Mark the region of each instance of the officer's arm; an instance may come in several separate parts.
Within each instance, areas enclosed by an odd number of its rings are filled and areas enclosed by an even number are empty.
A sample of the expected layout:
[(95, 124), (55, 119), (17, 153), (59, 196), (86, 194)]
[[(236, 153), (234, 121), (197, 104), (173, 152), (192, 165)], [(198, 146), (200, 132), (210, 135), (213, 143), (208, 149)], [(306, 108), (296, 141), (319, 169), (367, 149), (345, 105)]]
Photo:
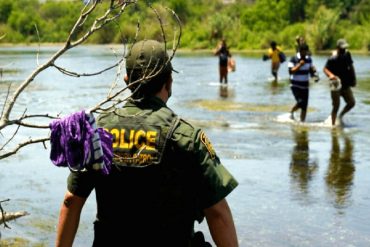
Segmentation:
[(87, 198), (84, 198), (74, 195), (68, 191), (67, 192), (63, 202), (60, 211), (58, 227), (57, 232), (56, 247), (68, 247), (72, 246), (78, 227), (79, 223), (80, 216), (82, 208)]
[(236, 231), (231, 212), (226, 199), (223, 199), (211, 207), (204, 209), (204, 212), (213, 240), (218, 247), (237, 247), (238, 245), (237, 236)]

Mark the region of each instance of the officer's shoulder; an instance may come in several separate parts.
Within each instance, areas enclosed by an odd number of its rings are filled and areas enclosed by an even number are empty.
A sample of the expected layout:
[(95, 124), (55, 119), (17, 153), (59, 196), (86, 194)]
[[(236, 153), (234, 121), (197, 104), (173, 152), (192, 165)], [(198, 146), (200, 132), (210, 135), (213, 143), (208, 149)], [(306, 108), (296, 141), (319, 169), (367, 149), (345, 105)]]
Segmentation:
[(194, 134), (196, 132), (200, 130), (198, 127), (196, 127), (188, 121), (182, 118), (179, 118), (179, 123), (176, 129), (175, 133), (180, 134), (184, 136), (192, 137)]
[(111, 111), (104, 111), (106, 112), (101, 112), (96, 118), (96, 120), (98, 124), (99, 125), (104, 123), (110, 120), (110, 115), (111, 117), (112, 113)]
[(179, 121), (175, 129), (171, 138), (177, 145), (185, 150), (192, 150), (194, 147), (195, 143), (197, 139), (197, 136), (200, 131), (200, 129), (196, 127), (192, 124), (185, 120), (179, 117)]
[(200, 133), (202, 133), (203, 132), (201, 128), (195, 125), (194, 125), (190, 122), (181, 118), (180, 119), (179, 123), (177, 126), (174, 132), (174, 133), (173, 137), (178, 140), (182, 139), (184, 141), (195, 142), (199, 137)]

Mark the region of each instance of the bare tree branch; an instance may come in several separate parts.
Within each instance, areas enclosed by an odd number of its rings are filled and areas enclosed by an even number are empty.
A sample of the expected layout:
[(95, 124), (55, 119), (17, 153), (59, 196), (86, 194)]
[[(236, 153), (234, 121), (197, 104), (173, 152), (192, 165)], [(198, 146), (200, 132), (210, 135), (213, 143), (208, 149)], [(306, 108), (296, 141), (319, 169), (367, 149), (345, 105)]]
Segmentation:
[[(5, 101), (3, 102), (7, 102), (9, 96), (12, 83), (10, 83), (8, 87), (7, 92), (5, 97)], [(2, 108), (2, 109), (0, 116), (0, 120), (2, 117), (4, 112), (5, 104), (4, 104)]]
[(40, 47), (40, 38), (39, 31), (37, 25), (38, 24), (34, 24), (38, 39), (38, 45), (37, 60), (36, 58), (37, 62), (38, 67), (39, 65), (39, 61)]
[[(124, 11), (129, 4), (135, 3), (138, 1), (125, 1), (119, 6), (121, 7), (118, 13), (113, 16), (110, 18), (108, 18), (109, 14), (111, 14), (114, 9), (115, 8), (110, 8), (106, 11), (104, 15), (99, 18), (95, 19), (94, 24), (93, 22), (92, 26), (89, 31), (88, 31), (78, 40), (72, 43), (70, 43), (69, 42), (71, 42), (72, 36), (70, 35), (67, 40), (68, 44), (69, 43), (70, 47), (71, 48), (76, 46), (82, 43), (88, 39), (91, 35), (93, 33), (98, 30), (102, 28), (107, 24), (118, 18)], [(91, 8), (91, 9), (87, 11), (88, 12), (82, 14), (81, 18), (78, 20), (85, 20), (90, 13), (95, 9), (97, 2), (95, 2)], [(77, 29), (73, 29), (74, 32)]]
[[(121, 6), (120, 12), (113, 17), (108, 19), (108, 15), (112, 12), (113, 9), (108, 9), (105, 14), (101, 17), (96, 19), (94, 23), (90, 29), (83, 37), (71, 44), (72, 37), (76, 34), (77, 28), (81, 25), (91, 12), (95, 9), (98, 2), (94, 2), (94, 4), (89, 9), (85, 11), (86, 7), (83, 8), (82, 13), (75, 24), (70, 33), (64, 46), (57, 52), (46, 62), (42, 65), (37, 68), (16, 90), (10, 99), (6, 102), (3, 114), (0, 120), (0, 130), (4, 128), (9, 120), (10, 113), (13, 108), (15, 103), (21, 92), (34, 80), (37, 75), (49, 67), (54, 65), (56, 60), (63, 54), (68, 50), (82, 43), (83, 42), (96, 31), (100, 29), (110, 21), (117, 19), (121, 15), (128, 4), (136, 2), (137, 1), (125, 1)], [(104, 23), (97, 27), (98, 20)]]
[[(20, 125), (18, 125), (15, 131), (11, 137), (6, 141), (4, 145), (0, 147), (0, 151), (2, 151), (4, 148), (6, 146), (12, 141), (18, 132), (18, 131), (20, 127)], [(26, 111), (28, 110), (26, 108), (22, 116), (22, 117), (24, 116)]]
[(123, 60), (123, 57), (120, 61), (113, 65), (103, 69), (103, 70), (97, 72), (91, 73), (81, 73), (70, 71), (61, 67), (58, 66), (54, 64), (52, 66), (54, 67), (64, 74), (69, 76), (76, 77), (81, 77), (86, 76), (84, 77), (91, 76), (95, 76), (101, 74), (118, 66)]
[(8, 228), (10, 229), (9, 225), (6, 224), (7, 221), (15, 220), (16, 219), (24, 216), (29, 215), (28, 212), (24, 211), (20, 211), (18, 212), (7, 212), (2, 215), (2, 217), (0, 214), (0, 224), (4, 223), (4, 227)]
[(48, 141), (51, 139), (48, 137), (44, 137), (46, 138), (30, 139), (28, 140), (18, 144), (14, 149), (1, 154), (0, 157), (0, 159), (3, 159), (15, 154), (23, 147), (31, 144), (42, 143), (44, 144), (44, 148), (45, 146), (44, 142)]
[[(5, 211), (3, 209), (1, 203), (6, 202), (11, 200), (9, 199), (4, 200), (0, 201), (0, 209), (1, 215), (0, 219), (5, 219)], [(2, 223), (4, 224), (4, 228), (11, 228), (7, 225), (5, 220), (4, 221), (0, 220), (0, 224)]]
[[(12, 120), (8, 119), (19, 96), (35, 79), (41, 72), (50, 67), (54, 67), (63, 74), (74, 77), (91, 76), (98, 75), (117, 67), (116, 77), (112, 84), (106, 99), (101, 100), (98, 104), (90, 108), (88, 111), (93, 112), (99, 112), (113, 108), (124, 102), (141, 87), (143, 81), (149, 80), (159, 74), (166, 65), (158, 65), (150, 71), (146, 71), (143, 77), (127, 86), (118, 89), (117, 81), (120, 76), (124, 61), (125, 54), (130, 48), (124, 47), (124, 53), (115, 64), (93, 73), (79, 73), (56, 65), (56, 61), (67, 51), (81, 44), (89, 38), (93, 33), (102, 29), (109, 23), (115, 23), (118, 18), (123, 14), (127, 7), (131, 4), (137, 3), (137, 0), (128, 1), (120, 0), (110, 0), (110, 3), (105, 12), (94, 20), (85, 33), (78, 35), (82, 26), (86, 25), (86, 21), (97, 7), (97, 4), (102, 1), (92, 1), (91, 5), (85, 5), (81, 11), (80, 15), (71, 30), (63, 46), (43, 64), (39, 64), (39, 48), (37, 56), (37, 63), (38, 67), (17, 87), (11, 95), (11, 85), (9, 85), (0, 117), (0, 135), (2, 129), (15, 124), (16, 128), (12, 136), (8, 137), (4, 144), (0, 149), (0, 160), (15, 154), (23, 147), (31, 144), (40, 143), (44, 143), (49, 140), (49, 137), (39, 137), (35, 138), (31, 137), (27, 140), (17, 143), (15, 147), (11, 150), (6, 150), (3, 148), (13, 141), (18, 132), (21, 127), (37, 129), (46, 129), (50, 126), (35, 123), (25, 122), (24, 120), (41, 118), (42, 119), (52, 119), (59, 118), (59, 113), (56, 117), (48, 114), (36, 114), (26, 115), (25, 112), (19, 117)], [(179, 46), (182, 32), (181, 22), (174, 11), (167, 9), (174, 17), (179, 27), (179, 32), (176, 31), (173, 42), (172, 53), (169, 57), (168, 62), (172, 60)], [(167, 39), (164, 28), (164, 24), (157, 10), (150, 6), (158, 21), (165, 48), (167, 48)], [(129, 95), (122, 98), (123, 92), (130, 88), (136, 89)], [(140, 30), (140, 24), (138, 21), (137, 29), (133, 42), (134, 44), (138, 37)], [(40, 38), (37, 26), (35, 26), (38, 37), (40, 43)]]
[(11, 200), (9, 199), (4, 200), (0, 201), (0, 225), (3, 224), (5, 229), (6, 228), (11, 229), (9, 225), (6, 222), (17, 219), (18, 218), (28, 215), (28, 213), (24, 211), (14, 212), (5, 212), (5, 211), (2, 207), (1, 203), (7, 202)]

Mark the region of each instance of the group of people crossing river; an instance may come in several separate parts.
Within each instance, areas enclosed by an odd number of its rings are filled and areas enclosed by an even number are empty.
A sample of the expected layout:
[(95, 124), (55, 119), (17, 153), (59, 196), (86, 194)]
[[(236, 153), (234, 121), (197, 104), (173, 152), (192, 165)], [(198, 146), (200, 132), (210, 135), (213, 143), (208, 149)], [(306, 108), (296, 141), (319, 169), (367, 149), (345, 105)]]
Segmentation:
[[(330, 115), (332, 126), (343, 125), (343, 116), (355, 106), (355, 99), (351, 88), (357, 84), (355, 71), (351, 54), (348, 49), (349, 45), (344, 38), (337, 40), (336, 48), (326, 62), (323, 71), (330, 81), (332, 105), (332, 110)], [(309, 95), (309, 81), (311, 76), (315, 82), (319, 82), (320, 78), (317, 70), (313, 63), (312, 54), (303, 36), (296, 36), (296, 53), (288, 60), (288, 67), (289, 77), (292, 94), (296, 102), (290, 110), (290, 118), (295, 120), (295, 112), (300, 109), (300, 115), (299, 120), (303, 123), (306, 119)], [(231, 66), (235, 67), (235, 63), (232, 57), (229, 49), (223, 37), (214, 54), (219, 57), (219, 81), (224, 87), (228, 82), (228, 72)], [(274, 84), (278, 84), (278, 73), (281, 64), (286, 61), (286, 55), (275, 41), (271, 41), (269, 51), (262, 56), (263, 61), (271, 60), (271, 72)], [(345, 101), (345, 105), (338, 115), (341, 97)]]

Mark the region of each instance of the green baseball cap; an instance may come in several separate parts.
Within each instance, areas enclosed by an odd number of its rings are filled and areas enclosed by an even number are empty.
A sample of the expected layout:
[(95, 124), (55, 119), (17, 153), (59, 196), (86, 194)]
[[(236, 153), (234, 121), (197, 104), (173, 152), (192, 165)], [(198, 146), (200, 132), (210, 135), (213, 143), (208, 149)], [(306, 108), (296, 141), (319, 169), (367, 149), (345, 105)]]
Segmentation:
[(162, 72), (173, 71), (178, 72), (172, 68), (172, 65), (166, 50), (165, 49), (165, 45), (155, 40), (143, 40), (135, 43), (131, 48), (126, 57), (126, 70), (141, 71), (141, 73), (152, 74), (158, 72), (160, 69)]

